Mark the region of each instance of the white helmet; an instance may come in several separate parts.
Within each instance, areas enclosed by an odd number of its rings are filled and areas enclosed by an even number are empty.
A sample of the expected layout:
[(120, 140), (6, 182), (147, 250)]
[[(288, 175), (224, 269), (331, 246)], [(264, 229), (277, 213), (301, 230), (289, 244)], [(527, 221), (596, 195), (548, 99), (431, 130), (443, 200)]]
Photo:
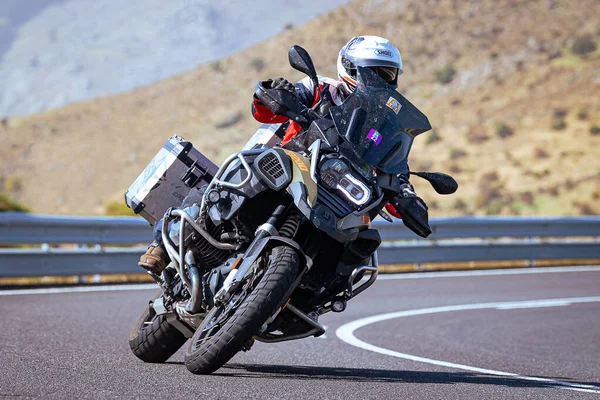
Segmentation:
[(338, 77), (341, 83), (341, 88), (346, 94), (350, 94), (356, 87), (356, 66), (365, 67), (370, 67), (380, 76), (392, 85), (397, 86), (397, 77), (403, 72), (401, 56), (399, 50), (386, 39), (378, 36), (359, 36), (353, 38), (340, 50), (337, 61)]

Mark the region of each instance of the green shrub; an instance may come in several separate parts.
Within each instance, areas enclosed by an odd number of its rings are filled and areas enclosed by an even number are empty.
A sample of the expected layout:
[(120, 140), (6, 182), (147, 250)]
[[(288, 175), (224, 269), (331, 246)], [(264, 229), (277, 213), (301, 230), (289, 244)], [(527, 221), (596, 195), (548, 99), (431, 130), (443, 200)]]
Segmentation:
[(596, 51), (597, 47), (596, 43), (591, 36), (587, 35), (580, 37), (576, 38), (571, 46), (571, 50), (574, 54), (578, 55), (582, 55)]
[(567, 126), (567, 125), (564, 119), (557, 119), (553, 121), (551, 128), (554, 130), (564, 130)]
[(435, 71), (435, 77), (437, 81), (443, 84), (447, 84), (451, 82), (454, 78), (456, 73), (456, 70), (453, 65), (449, 64), (448, 64), (443, 67)]
[(580, 120), (586, 120), (588, 117), (588, 111), (585, 109), (580, 109), (577, 114), (577, 118)]
[(593, 209), (588, 203), (584, 202), (575, 201), (573, 204), (574, 204), (574, 206), (578, 208), (579, 214), (584, 215), (594, 215), (596, 214)]
[(525, 204), (529, 205), (533, 205), (534, 203), (535, 198), (532, 192), (531, 191), (527, 191), (520, 194), (520, 200), (524, 202)]
[(105, 203), (105, 214), (111, 216), (134, 216), (135, 214), (125, 203), (123, 200), (110, 200)]
[(490, 139), (491, 138), (482, 131), (472, 130), (470, 130), (467, 135), (467, 139), (469, 143), (478, 144), (486, 141)]
[(504, 78), (500, 77), (502, 76), (494, 75), (492, 78), (495, 83), (500, 86), (501, 86), (505, 83)]
[(450, 149), (450, 153), (449, 157), (451, 160), (455, 160), (466, 156), (467, 154), (464, 150), (455, 148)]
[(260, 58), (255, 58), (251, 60), (250, 65), (258, 72), (262, 71), (265, 68), (266, 64), (264, 60)]
[(513, 135), (514, 131), (509, 125), (504, 122), (500, 121), (499, 121), (495, 123), (495, 131), (497, 136), (501, 138), (505, 138)]
[(475, 207), (478, 209), (486, 209), (488, 214), (495, 214), (499, 213), (504, 204), (503, 202), (508, 197), (504, 188), (504, 183), (500, 181), (500, 177), (496, 171), (491, 171), (481, 176), (478, 185), (478, 193), (475, 199)]
[(534, 150), (534, 157), (537, 159), (544, 159), (549, 157), (549, 155), (547, 151), (544, 148), (540, 147), (536, 147)]
[(454, 208), (459, 211), (466, 211), (468, 208), (467, 204), (464, 200), (459, 198), (459, 199), (456, 200), (454, 204)]
[(220, 73), (224, 72), (224, 69), (220, 61), (214, 61), (209, 64), (210, 68), (214, 71), (218, 73)]
[[(4, 190), (8, 192), (17, 192), (21, 190), (23, 185), (22, 186), (22, 182), (20, 178), (16, 176), (7, 176), (3, 181), (3, 188)], [(1, 191), (3, 189), (2, 188), (0, 188)]]
[(437, 130), (432, 130), (428, 135), (426, 140), (426, 144), (431, 144), (437, 142), (441, 140), (441, 138), (437, 132)]
[(13, 199), (7, 194), (3, 192), (0, 192), (0, 212), (7, 212), (11, 211), (20, 212), (30, 212), (30, 209), (26, 206), (17, 202), (17, 201)]
[(500, 199), (500, 200), (493, 201), (486, 206), (488, 207), (485, 207), (485, 214), (488, 215), (499, 215), (504, 207), (505, 203), (504, 201)]
[(449, 168), (449, 171), (454, 174), (457, 174), (462, 172), (463, 171), (462, 167), (458, 164), (451, 164)]
[(566, 117), (568, 113), (568, 110), (563, 108), (555, 108), (553, 111), (553, 117), (557, 119), (562, 119)]
[(412, 49), (412, 53), (413, 57), (417, 57), (428, 54), (427, 53), (427, 48), (423, 46), (419, 46)]
[(594, 125), (590, 127), (590, 133), (593, 135), (600, 135), (600, 126)]
[(232, 114), (224, 120), (214, 126), (218, 129), (222, 129), (231, 127), (242, 121), (244, 116), (241, 112), (237, 112), (237, 113)]

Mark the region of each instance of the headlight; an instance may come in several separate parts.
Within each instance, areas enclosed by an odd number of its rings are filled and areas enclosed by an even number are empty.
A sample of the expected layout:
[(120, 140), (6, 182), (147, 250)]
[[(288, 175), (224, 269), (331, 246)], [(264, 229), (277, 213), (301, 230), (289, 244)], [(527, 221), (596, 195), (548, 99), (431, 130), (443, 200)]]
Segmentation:
[(359, 206), (366, 204), (370, 199), (371, 195), (371, 191), (368, 186), (352, 173), (351, 168), (344, 162), (338, 159), (332, 159), (325, 162), (320, 169), (320, 179), (330, 188), (336, 190), (353, 203)]

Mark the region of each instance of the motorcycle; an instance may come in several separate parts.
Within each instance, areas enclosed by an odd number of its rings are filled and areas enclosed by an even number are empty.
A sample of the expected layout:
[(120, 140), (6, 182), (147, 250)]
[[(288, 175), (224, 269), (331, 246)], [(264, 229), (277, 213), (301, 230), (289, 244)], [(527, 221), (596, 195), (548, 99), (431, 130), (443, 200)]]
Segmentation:
[[(303, 132), (283, 147), (258, 145), (229, 156), (218, 169), (183, 139), (175, 136), (167, 143), (126, 194), (127, 204), (155, 225), (156, 231), (172, 262), (162, 271), (149, 271), (162, 290), (141, 316), (131, 333), (130, 345), (134, 355), (147, 362), (164, 362), (189, 340), (185, 356), (185, 366), (194, 374), (209, 374), (217, 370), (240, 351), (248, 351), (256, 341), (271, 343), (319, 336), (326, 333), (318, 318), (328, 312), (344, 312), (348, 302), (371, 286), (376, 281), (378, 270), (377, 251), (382, 239), (369, 222), (379, 215), (392, 221), (381, 209), (390, 201), (402, 215), (404, 224), (421, 237), (431, 234), (425, 203), (418, 197), (402, 197), (398, 175), (416, 175), (429, 181), (439, 194), (451, 194), (459, 187), (452, 177), (439, 173), (412, 172), (408, 169), (407, 158), (415, 137), (431, 128), (427, 117), (369, 68), (358, 67), (357, 88), (340, 106), (305, 108), (291, 92), (271, 88), (267, 80), (259, 85), (259, 99), (276, 114), (287, 116), (301, 125)], [(309, 54), (300, 46), (293, 46), (289, 53), (290, 66), (310, 76), (319, 91), (317, 74)], [(189, 198), (194, 199), (179, 207), (168, 206)], [(185, 160), (174, 173), (175, 158)], [(189, 191), (183, 194), (177, 192), (181, 187)]]

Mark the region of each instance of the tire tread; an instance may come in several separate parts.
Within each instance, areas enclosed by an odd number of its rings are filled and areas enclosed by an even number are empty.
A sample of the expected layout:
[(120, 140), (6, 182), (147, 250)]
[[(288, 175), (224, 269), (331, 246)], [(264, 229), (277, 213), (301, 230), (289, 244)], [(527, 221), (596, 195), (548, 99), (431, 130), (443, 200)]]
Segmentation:
[(286, 246), (280, 246), (273, 249), (268, 268), (257, 286), (244, 301), (235, 313), (216, 334), (196, 352), (191, 351), (194, 337), (190, 342), (185, 359), (186, 366), (191, 373), (198, 374), (210, 374), (222, 366), (228, 361), (251, 339), (254, 334), (262, 325), (286, 300), (284, 296), (298, 274), (299, 264), (298, 255), (296, 251)]
[(130, 347), (133, 353), (140, 359), (149, 363), (160, 363), (164, 362), (176, 352), (187, 340), (183, 334), (173, 326), (168, 323), (164, 315), (159, 315), (152, 320), (152, 324), (148, 325), (138, 331), (138, 325), (143, 324), (147, 314), (143, 314), (140, 318), (133, 331), (137, 331), (137, 335), (133, 332), (129, 341)]

